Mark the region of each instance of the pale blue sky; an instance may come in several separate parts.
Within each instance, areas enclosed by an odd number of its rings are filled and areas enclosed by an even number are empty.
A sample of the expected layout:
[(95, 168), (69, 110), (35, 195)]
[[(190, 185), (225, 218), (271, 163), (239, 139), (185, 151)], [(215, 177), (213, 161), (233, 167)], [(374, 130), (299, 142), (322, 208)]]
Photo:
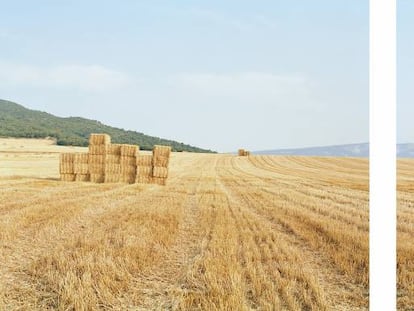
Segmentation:
[[(15, 101), (27, 107), (45, 111), (61, 116), (79, 116), (96, 119), (108, 124), (220, 151), (233, 151), (240, 147), (255, 150), (366, 142), (369, 136), (368, 71), (368, 1), (354, 0), (294, 1), (164, 1), (2, 1), (0, 16), (0, 98)], [(401, 62), (409, 61), (413, 67), (413, 44), (407, 29), (399, 38), (412, 52), (401, 53)], [(413, 131), (406, 136), (401, 130), (399, 138), (404, 141), (414, 141)], [(409, 26), (408, 13), (400, 18)], [(403, 128), (406, 132), (411, 125), (406, 124)], [(400, 91), (408, 96), (411, 91)]]
[(397, 11), (397, 141), (401, 143), (409, 142), (414, 143), (414, 58), (414, 1), (410, 0), (398, 0)]

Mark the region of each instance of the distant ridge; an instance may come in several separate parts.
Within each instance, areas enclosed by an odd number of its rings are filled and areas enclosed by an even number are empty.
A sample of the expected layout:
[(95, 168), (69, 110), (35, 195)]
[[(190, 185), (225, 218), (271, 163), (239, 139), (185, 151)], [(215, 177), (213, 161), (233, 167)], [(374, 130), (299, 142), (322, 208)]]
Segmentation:
[[(331, 156), (354, 157), (369, 157), (369, 143), (361, 143), (357, 144), (351, 144), (341, 145), (327, 146), (315, 147), (292, 149), (282, 149), (270, 150), (256, 151), (252, 154), (265, 155), (295, 155), (318, 156)], [(404, 158), (414, 158), (414, 143), (406, 143), (404, 144), (397, 144), (397, 157)]]
[(10, 101), (0, 99), (0, 137), (9, 137), (39, 138), (50, 137), (56, 138), (58, 145), (87, 146), (90, 133), (106, 133), (110, 135), (113, 143), (122, 143), (139, 145), (141, 150), (152, 150), (153, 145), (159, 144), (171, 146), (174, 151), (203, 152), (214, 152), (179, 142), (146, 135), (140, 132), (130, 131), (105, 125), (98, 121), (77, 117), (61, 118), (48, 113), (28, 109), (20, 105)]

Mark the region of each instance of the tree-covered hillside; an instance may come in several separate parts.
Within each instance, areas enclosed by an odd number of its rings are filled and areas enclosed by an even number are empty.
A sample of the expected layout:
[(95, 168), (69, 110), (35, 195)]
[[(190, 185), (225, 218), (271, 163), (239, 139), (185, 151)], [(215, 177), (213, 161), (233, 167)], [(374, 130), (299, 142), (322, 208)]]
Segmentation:
[(205, 152), (212, 152), (212, 151), (199, 148), (182, 143), (146, 135), (138, 132), (125, 130), (105, 125), (98, 121), (77, 117), (62, 118), (43, 112), (28, 109), (22, 106), (12, 102), (4, 100), (0, 100), (0, 136), (5, 137), (15, 137), (36, 138), (53, 137), (57, 139), (57, 144), (62, 145), (87, 146), (90, 133), (106, 133), (110, 135), (113, 143), (122, 143), (139, 145), (141, 150), (151, 150), (154, 145), (158, 144), (171, 146), (174, 151)]

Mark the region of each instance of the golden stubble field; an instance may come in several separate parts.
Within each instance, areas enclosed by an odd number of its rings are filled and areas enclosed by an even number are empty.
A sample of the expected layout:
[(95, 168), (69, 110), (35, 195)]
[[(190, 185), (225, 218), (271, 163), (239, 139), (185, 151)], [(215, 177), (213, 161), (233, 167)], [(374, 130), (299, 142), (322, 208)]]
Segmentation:
[[(102, 184), (62, 182), (58, 180), (58, 157), (60, 152), (87, 150), (83, 148), (58, 147), (45, 140), (0, 139), (0, 310), (366, 310), (368, 306), (368, 186), (368, 163), (367, 159), (272, 156), (239, 157), (228, 155), (173, 153), (167, 186), (136, 184)], [(410, 243), (413, 239), (413, 160), (399, 161), (399, 278), (399, 304), (402, 310), (413, 306), (413, 251)]]

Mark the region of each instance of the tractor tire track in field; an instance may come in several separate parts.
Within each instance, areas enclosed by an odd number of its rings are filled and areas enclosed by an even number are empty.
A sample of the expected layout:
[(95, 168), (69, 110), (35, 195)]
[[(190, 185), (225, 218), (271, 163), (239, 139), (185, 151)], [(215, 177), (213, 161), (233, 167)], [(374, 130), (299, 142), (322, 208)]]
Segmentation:
[[(257, 223), (265, 224), (270, 224), (271, 227), (277, 234), (281, 238), (290, 246), (295, 249), (295, 252), (299, 252), (307, 260), (302, 262), (302, 266), (306, 267), (307, 270), (317, 275), (318, 283), (324, 296), (328, 300), (327, 310), (363, 310), (366, 308), (359, 306), (353, 298), (357, 296), (364, 300), (363, 294), (367, 291), (361, 286), (356, 285), (348, 278), (343, 275), (333, 264), (325, 254), (316, 250), (310, 246), (308, 242), (294, 232), (287, 223), (281, 220), (257, 210), (257, 206), (262, 205), (269, 205), (273, 203), (266, 201), (259, 201), (254, 195), (250, 198), (244, 196), (239, 192), (235, 192), (233, 183), (243, 182), (242, 175), (237, 175), (236, 171), (230, 170), (223, 175), (226, 176), (225, 181), (222, 185), (222, 188), (230, 198), (236, 202), (237, 206), (245, 207), (244, 216), (250, 219), (257, 219)], [(227, 177), (230, 175), (234, 176), (233, 182)], [(244, 189), (240, 187), (241, 192)], [(342, 288), (345, 291), (338, 290)], [(275, 249), (276, 252), (281, 250)]]

